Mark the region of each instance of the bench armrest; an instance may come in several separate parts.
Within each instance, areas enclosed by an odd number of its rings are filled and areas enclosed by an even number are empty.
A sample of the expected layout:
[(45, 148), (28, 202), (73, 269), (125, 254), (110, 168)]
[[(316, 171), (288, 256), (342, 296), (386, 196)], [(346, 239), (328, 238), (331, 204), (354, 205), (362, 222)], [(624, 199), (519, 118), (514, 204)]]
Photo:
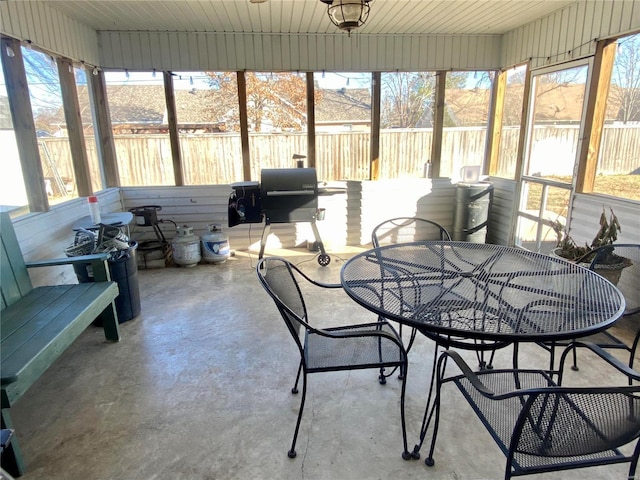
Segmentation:
[(98, 281), (110, 281), (111, 279), (107, 263), (110, 253), (102, 253), (62, 258), (39, 260), (40, 261), (24, 262), (27, 268), (68, 265), (83, 264), (90, 263), (92, 267), (95, 280)]

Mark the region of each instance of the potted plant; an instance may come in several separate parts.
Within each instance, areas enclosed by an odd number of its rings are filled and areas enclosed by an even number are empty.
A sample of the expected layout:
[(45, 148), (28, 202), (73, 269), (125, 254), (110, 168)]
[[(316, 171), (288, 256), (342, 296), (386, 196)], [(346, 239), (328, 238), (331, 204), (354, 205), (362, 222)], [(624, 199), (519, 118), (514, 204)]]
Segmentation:
[(629, 259), (616, 255), (614, 244), (621, 229), (619, 221), (611, 208), (609, 218), (607, 218), (604, 207), (599, 220), (599, 228), (591, 244), (578, 245), (570, 235), (560, 221), (553, 222), (552, 227), (557, 237), (557, 245), (553, 252), (557, 256), (576, 263), (590, 263), (595, 255), (594, 250), (604, 246), (611, 245), (610, 251), (600, 258), (595, 266), (596, 271), (616, 284), (620, 271), (631, 264)]

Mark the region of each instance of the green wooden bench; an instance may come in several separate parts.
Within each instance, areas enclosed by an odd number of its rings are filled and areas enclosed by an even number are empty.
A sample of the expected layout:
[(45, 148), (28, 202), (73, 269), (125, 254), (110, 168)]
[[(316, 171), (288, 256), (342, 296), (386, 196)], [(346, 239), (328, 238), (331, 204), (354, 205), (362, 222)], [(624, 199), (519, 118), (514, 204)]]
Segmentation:
[[(115, 300), (119, 293), (117, 283), (110, 281), (108, 262), (108, 253), (25, 263), (8, 213), (0, 213), (1, 257), (0, 269), (1, 291), (0, 332), (1, 337), (0, 352), (2, 429), (16, 428), (12, 425), (9, 409), (97, 317), (101, 318), (106, 339), (114, 342), (120, 339)], [(64, 285), (33, 287), (26, 268), (73, 264), (77, 262), (90, 263), (96, 282)], [(17, 477), (24, 472), (24, 464), (15, 435), (8, 447), (2, 454), (2, 469)]]

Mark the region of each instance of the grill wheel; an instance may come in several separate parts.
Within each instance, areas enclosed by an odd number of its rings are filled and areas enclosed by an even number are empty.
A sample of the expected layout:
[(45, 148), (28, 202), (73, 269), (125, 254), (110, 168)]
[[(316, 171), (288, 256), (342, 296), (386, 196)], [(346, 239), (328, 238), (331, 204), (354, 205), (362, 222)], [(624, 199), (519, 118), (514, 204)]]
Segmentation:
[(331, 260), (329, 255), (327, 254), (320, 254), (318, 257), (318, 264), (321, 266), (328, 266)]

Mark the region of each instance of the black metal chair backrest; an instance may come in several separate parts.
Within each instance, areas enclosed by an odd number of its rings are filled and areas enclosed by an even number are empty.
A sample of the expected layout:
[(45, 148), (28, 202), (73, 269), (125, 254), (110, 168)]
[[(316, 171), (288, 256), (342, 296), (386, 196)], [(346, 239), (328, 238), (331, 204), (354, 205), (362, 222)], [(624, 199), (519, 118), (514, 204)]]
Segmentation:
[(303, 348), (300, 337), (301, 328), (314, 330), (307, 322), (307, 309), (298, 283), (295, 277), (290, 263), (279, 257), (262, 258), (257, 267), (258, 277), (262, 285), (274, 301), (290, 332), (296, 341), (301, 352)]
[(451, 237), (447, 230), (441, 225), (433, 221), (418, 217), (397, 217), (385, 221), (377, 225), (372, 232), (372, 243), (374, 247), (378, 247), (382, 245), (420, 241), (433, 240), (450, 241)]
[(614, 283), (622, 293), (625, 298), (626, 304), (624, 315), (629, 315), (640, 312), (640, 244), (614, 244), (601, 247), (595, 250), (595, 256), (591, 261), (590, 268), (595, 271), (604, 276)]

